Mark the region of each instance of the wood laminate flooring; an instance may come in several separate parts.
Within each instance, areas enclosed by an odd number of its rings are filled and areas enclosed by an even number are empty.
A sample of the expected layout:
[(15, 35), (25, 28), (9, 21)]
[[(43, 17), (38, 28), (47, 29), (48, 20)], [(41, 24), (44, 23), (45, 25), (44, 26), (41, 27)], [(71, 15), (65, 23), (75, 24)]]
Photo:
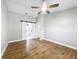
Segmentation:
[(32, 39), (34, 40), (30, 40), (28, 44), (28, 41), (25, 40), (12, 43), (9, 43), (7, 48), (6, 51), (5, 50), (3, 57), (2, 55), (2, 59), (77, 59), (77, 51), (73, 49), (59, 45), (45, 40), (40, 40)]

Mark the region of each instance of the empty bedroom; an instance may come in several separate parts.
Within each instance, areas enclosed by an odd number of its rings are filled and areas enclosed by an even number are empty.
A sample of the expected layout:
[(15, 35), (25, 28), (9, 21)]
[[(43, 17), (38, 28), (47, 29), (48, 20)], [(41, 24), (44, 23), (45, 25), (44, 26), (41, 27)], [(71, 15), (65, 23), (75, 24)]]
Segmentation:
[(77, 0), (45, 0), (1, 0), (1, 59), (77, 59)]

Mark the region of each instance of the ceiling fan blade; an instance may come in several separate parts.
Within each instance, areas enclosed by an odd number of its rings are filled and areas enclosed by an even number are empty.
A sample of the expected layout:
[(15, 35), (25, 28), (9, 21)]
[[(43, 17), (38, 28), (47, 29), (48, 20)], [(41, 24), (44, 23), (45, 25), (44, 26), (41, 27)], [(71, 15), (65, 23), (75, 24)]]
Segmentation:
[(40, 8), (37, 6), (33, 6), (30, 8)]
[(58, 7), (59, 5), (59, 3), (55, 3), (57, 4), (53, 4), (48, 6), (49, 8)]
[(47, 10), (46, 12), (49, 14), (51, 13)]
[(41, 14), (41, 11), (37, 13), (38, 15)]

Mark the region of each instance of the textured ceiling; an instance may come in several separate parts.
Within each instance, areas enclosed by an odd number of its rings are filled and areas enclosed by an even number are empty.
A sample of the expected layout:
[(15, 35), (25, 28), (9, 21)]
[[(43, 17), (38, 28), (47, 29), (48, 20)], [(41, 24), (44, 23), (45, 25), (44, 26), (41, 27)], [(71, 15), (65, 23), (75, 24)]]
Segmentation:
[[(41, 6), (42, 4), (42, 0), (6, 0), (8, 11), (15, 12), (16, 13), (23, 14), (28, 13), (28, 15), (33, 16), (37, 16), (37, 13), (41, 10), (37, 9), (32, 9), (31, 6)], [(51, 13), (59, 11), (70, 8), (78, 6), (77, 5), (77, 0), (47, 0), (48, 2), (48, 4), (52, 4), (58, 2), (59, 2), (60, 6), (59, 4), (59, 7), (50, 9)]]

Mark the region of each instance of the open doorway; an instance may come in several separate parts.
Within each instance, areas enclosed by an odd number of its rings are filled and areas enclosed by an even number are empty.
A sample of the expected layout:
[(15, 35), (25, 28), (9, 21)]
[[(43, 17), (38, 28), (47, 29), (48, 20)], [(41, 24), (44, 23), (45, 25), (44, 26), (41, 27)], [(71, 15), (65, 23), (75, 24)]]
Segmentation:
[(31, 39), (35, 37), (36, 31), (36, 27), (34, 23), (22, 22), (22, 40)]
[(26, 47), (29, 52), (32, 47), (33, 40), (31, 39), (35, 38), (36, 30), (36, 28), (35, 23), (26, 22), (22, 22), (22, 40), (26, 40)]

